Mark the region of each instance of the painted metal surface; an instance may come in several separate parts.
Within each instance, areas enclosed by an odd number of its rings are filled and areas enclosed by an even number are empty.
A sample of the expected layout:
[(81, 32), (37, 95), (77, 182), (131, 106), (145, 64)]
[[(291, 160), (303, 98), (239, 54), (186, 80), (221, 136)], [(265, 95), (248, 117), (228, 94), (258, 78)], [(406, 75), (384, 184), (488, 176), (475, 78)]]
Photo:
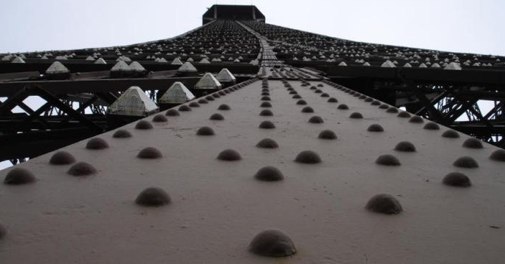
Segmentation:
[[(178, 116), (148, 117), (141, 122), (121, 127), (133, 136), (126, 138), (113, 138), (117, 130), (100, 135), (107, 147), (100, 140), (80, 142), (63, 148), (79, 162), (88, 162), (98, 171), (93, 175), (77, 177), (67, 173), (72, 165), (50, 165), (49, 161), (55, 152), (44, 155), (17, 166), (29, 170), (38, 180), (23, 186), (0, 184), (0, 222), (7, 232), (0, 240), (0, 263), (305, 263), (500, 263), (505, 256), (505, 182), (503, 175), (505, 163), (488, 158), (497, 148), (486, 143), (479, 149), (462, 146), (470, 137), (463, 134), (458, 138), (441, 137), (448, 128), (432, 124), (425, 130), (426, 119), (398, 117), (408, 115), (387, 112), (382, 103), (355, 92), (348, 93), (322, 82), (312, 81), (307, 85), (300, 81), (289, 81), (287, 87), (283, 82), (270, 80), (267, 85), (258, 80), (228, 94), (235, 86), (217, 92), (203, 103), (182, 108)], [(274, 259), (250, 253), (249, 245), (258, 233), (272, 229), (280, 230), (294, 242), (297, 253), (287, 258)], [(404, 211), (396, 215), (377, 214), (364, 208), (371, 197), (382, 193), (391, 195), (399, 201)], [(170, 204), (159, 207), (144, 207), (135, 203), (138, 195), (148, 187), (162, 188), (170, 197)], [(450, 172), (462, 172), (470, 178), (472, 187), (460, 188), (443, 185), (442, 179)], [(265, 166), (275, 166), (285, 177), (280, 181), (271, 182), (257, 180), (254, 175)], [(294, 162), (298, 154), (307, 150), (315, 151), (321, 159), (321, 163), (309, 164)], [(471, 169), (455, 167), (452, 162), (463, 156), (473, 157), (480, 167)], [(139, 152), (149, 147), (155, 147), (163, 156), (155, 159), (138, 159)], [(375, 163), (378, 157), (386, 154), (394, 155), (402, 165), (386, 166)], [(241, 160), (224, 161), (217, 158), (227, 148), (240, 153)], [(415, 153), (393, 150), (400, 141), (408, 141), (416, 147)], [(274, 139), (279, 148), (267, 149), (256, 146), (264, 138)], [(318, 138), (322, 130), (332, 130), (338, 138), (332, 140)], [(214, 135), (196, 135), (202, 126), (212, 128)], [(270, 121), (276, 126), (272, 129), (258, 128), (263, 121)], [(209, 120), (214, 113), (220, 114), (225, 120)], [(309, 123), (317, 115), (324, 123)], [(10, 170), (0, 171), (0, 179), (4, 179)], [(339, 102), (327, 102), (333, 96)]]

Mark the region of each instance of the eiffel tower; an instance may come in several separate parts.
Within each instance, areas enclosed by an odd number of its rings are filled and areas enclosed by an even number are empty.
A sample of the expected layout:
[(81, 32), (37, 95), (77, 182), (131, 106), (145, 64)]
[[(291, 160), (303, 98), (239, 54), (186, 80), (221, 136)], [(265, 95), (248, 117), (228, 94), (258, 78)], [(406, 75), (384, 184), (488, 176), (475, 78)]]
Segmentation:
[[(505, 225), (505, 183), (502, 178), (505, 167), (504, 135), (504, 108), (505, 58), (355, 42), (267, 24), (265, 15), (255, 6), (213, 5), (202, 16), (203, 25), (177, 37), (127, 46), (8, 54), (0, 54), (0, 144), (0, 157), (17, 165), (0, 172), (0, 261), (6, 263), (264, 263), (272, 259), (292, 263), (500, 263), (505, 256), (503, 229)], [(484, 101), (489, 109), (481, 110)]]

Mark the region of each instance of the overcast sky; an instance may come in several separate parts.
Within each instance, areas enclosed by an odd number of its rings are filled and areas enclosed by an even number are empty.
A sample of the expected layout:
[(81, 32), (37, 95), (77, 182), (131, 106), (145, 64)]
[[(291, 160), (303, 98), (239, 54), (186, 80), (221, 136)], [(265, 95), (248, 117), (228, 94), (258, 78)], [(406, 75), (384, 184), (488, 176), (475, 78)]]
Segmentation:
[(1, 31), (0, 52), (7, 52), (98, 47), (130, 44), (172, 37), (201, 25), (201, 15), (213, 4), (254, 4), (264, 13), (269, 23), (352, 40), (451, 51), (501, 55), (505, 55), (505, 0), (348, 0), (272, 1), (274, 0), (223, 1), (187, 0), (183, 1), (161, 0), (0, 0), (0, 19)]

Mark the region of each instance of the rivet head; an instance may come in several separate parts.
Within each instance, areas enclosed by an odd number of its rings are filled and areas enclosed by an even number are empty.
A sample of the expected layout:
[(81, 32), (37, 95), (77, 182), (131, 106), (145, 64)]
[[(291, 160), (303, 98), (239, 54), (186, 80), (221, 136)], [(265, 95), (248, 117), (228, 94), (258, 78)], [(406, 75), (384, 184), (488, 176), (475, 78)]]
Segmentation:
[(181, 106), (177, 109), (181, 112), (183, 112), (192, 111), (190, 107), (186, 105), (183, 105)]
[(428, 122), (423, 128), (427, 130), (438, 130), (440, 129), (439, 125), (433, 122)]
[(259, 128), (264, 129), (274, 129), (275, 127), (274, 123), (273, 123), (270, 121), (262, 121), (259, 126)]
[(50, 158), (49, 163), (53, 165), (66, 165), (74, 163), (76, 161), (73, 155), (65, 151), (58, 151)]
[(178, 111), (174, 109), (171, 109), (166, 111), (166, 116), (179, 116), (180, 114)]
[(383, 104), (379, 106), (379, 109), (387, 109), (390, 107), (388, 105), (384, 104)]
[(382, 104), (378, 101), (373, 101), (372, 100), (371, 105), (377, 106)]
[(470, 180), (465, 174), (458, 172), (454, 172), (447, 174), (443, 179), (442, 183), (449, 186), (458, 187), (469, 187), (472, 185)]
[(220, 98), (221, 97), (218, 93), (214, 93), (213, 95), (212, 93), (212, 97), (216, 98)]
[(319, 116), (312, 116), (309, 120), (308, 122), (311, 123), (315, 124), (319, 124), (324, 123), (324, 120)]
[(122, 129), (117, 130), (113, 135), (113, 138), (127, 138), (132, 137), (131, 133), (129, 131)]
[(207, 104), (208, 102), (208, 101), (204, 99), (200, 99), (199, 101), (198, 99), (198, 103), (203, 104)]
[(215, 99), (211, 96), (206, 96), (205, 99), (209, 101), (214, 101)]
[(424, 121), (421, 117), (417, 116), (412, 116), (409, 120), (410, 123), (423, 123)]
[(323, 130), (323, 132), (322, 130), (318, 136), (319, 139), (332, 140), (338, 139), (337, 138), (336, 133), (331, 130)]
[(266, 230), (256, 235), (249, 245), (249, 251), (257, 255), (268, 257), (285, 257), (293, 255), (297, 252), (294, 244), (292, 240), (286, 235), (280, 231), (276, 230)]
[(198, 129), (196, 134), (200, 136), (210, 136), (215, 135), (214, 130), (212, 128), (205, 126), (203, 127), (202, 127)]
[(349, 117), (349, 118), (354, 119), (362, 119), (363, 117), (361, 113), (357, 112), (353, 112)]
[(311, 85), (310, 90), (316, 90), (318, 88), (316, 86), (312, 86)]
[(153, 128), (153, 125), (149, 122), (145, 120), (142, 120), (138, 122), (137, 123), (135, 127), (136, 129), (143, 130), (148, 130)]
[(326, 101), (329, 103), (337, 103), (338, 101), (336, 98), (332, 97), (331, 97)]
[(262, 96), (261, 99), (261, 101), (270, 101), (271, 100), (269, 96)]
[(155, 159), (162, 158), (163, 155), (162, 154), (159, 150), (153, 147), (147, 147), (143, 149), (137, 154), (137, 156), (138, 158), (143, 159)]
[(301, 111), (303, 113), (313, 113), (314, 111), (312, 107), (308, 106), (304, 107)]
[(445, 131), (442, 135), (442, 137), (449, 138), (458, 138), (460, 137), (458, 132), (457, 132), (453, 130), (449, 130)]
[(227, 161), (237, 161), (242, 159), (241, 155), (236, 151), (231, 149), (226, 149), (219, 153), (217, 157), (218, 160)]
[(401, 141), (396, 145), (394, 149), (397, 151), (404, 152), (416, 152), (416, 150), (415, 145), (408, 141)]
[(284, 179), (284, 177), (280, 170), (272, 166), (268, 166), (261, 168), (255, 175), (255, 179), (262, 181), (280, 181)]
[(273, 116), (273, 112), (271, 110), (265, 109), (266, 110), (262, 110), (259, 115), (262, 116)]
[(99, 150), (109, 148), (109, 145), (104, 139), (100, 138), (93, 138), (88, 141), (86, 145), (86, 149), (95, 150)]
[(378, 124), (373, 124), (368, 127), (367, 131), (372, 132), (383, 132), (384, 130), (382, 126)]
[(291, 97), (294, 99), (299, 99), (303, 98), (299, 95), (295, 95)]
[(366, 205), (366, 209), (373, 212), (378, 213), (390, 215), (402, 213), (403, 209), (401, 205), (397, 199), (391, 195), (387, 194), (379, 194), (374, 196), (368, 201)]
[(272, 107), (271, 103), (269, 102), (262, 102), (260, 106), (260, 107), (264, 108), (268, 108)]
[(265, 138), (258, 142), (256, 146), (259, 148), (263, 148), (272, 149), (277, 148), (279, 147), (276, 141), (272, 139), (268, 138)]
[(325, 93), (323, 93), (322, 92), (321, 97), (329, 97), (329, 94)]
[(505, 150), (500, 149), (495, 151), (490, 155), (489, 159), (490, 158), (491, 160), (505, 162)]
[(476, 160), (471, 157), (467, 156), (465, 156), (458, 158), (453, 164), (454, 166), (462, 168), (478, 168), (479, 166)]
[(212, 120), (220, 121), (224, 120), (224, 118), (221, 114), (217, 113), (216, 113), (212, 115), (211, 115), (209, 119)]
[(171, 203), (171, 199), (167, 192), (160, 188), (155, 187), (151, 187), (142, 191), (137, 197), (135, 201), (135, 203), (142, 206), (151, 207), (158, 207), (166, 205)]
[(160, 123), (165, 122), (169, 121), (168, 120), (165, 116), (161, 114), (158, 114), (154, 116), (152, 120), (154, 122)]
[(401, 118), (408, 118), (412, 116), (407, 112), (403, 111), (401, 112), (397, 115), (397, 116)]
[(308, 150), (304, 151), (303, 151), (298, 154), (295, 159), (295, 162), (307, 164), (316, 164), (321, 162), (321, 158), (320, 157), (316, 152)]
[(189, 107), (191, 107), (196, 108), (201, 106), (196, 102), (191, 102), (190, 104), (189, 102)]
[(347, 110), (350, 108), (345, 104), (340, 104), (337, 108), (337, 109), (342, 110)]
[(26, 184), (33, 183), (36, 179), (32, 172), (24, 168), (14, 168), (8, 172), (4, 179), (4, 184), (9, 185), (21, 185)]
[(394, 156), (389, 154), (384, 154), (386, 155), (380, 155), (376, 160), (376, 164), (387, 166), (400, 166), (401, 164), (399, 160)]
[(229, 106), (226, 104), (222, 104), (218, 107), (218, 111), (219, 110), (227, 111), (231, 109), (230, 106)]
[(470, 139), (465, 140), (462, 147), (475, 149), (479, 149), (483, 148), (483, 145), (481, 141), (477, 139), (473, 138), (468, 138)]
[(386, 112), (389, 113), (397, 113), (400, 111), (396, 108), (394, 107), (391, 107), (387, 108)]
[(299, 105), (306, 105), (307, 104), (305, 100), (298, 100), (296, 104)]
[(79, 162), (75, 164), (66, 172), (70, 175), (79, 177), (91, 175), (97, 173), (97, 171), (91, 164), (84, 162)]

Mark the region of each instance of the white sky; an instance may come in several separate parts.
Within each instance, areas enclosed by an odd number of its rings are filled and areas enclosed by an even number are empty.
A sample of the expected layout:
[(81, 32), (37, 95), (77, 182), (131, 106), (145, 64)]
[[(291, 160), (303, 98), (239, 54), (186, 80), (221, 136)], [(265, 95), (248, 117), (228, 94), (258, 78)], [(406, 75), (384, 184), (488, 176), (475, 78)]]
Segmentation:
[(276, 1), (272, 0), (224, 1), (187, 0), (183, 1), (160, 0), (3, 0), (0, 3), (0, 21), (1, 29), (0, 52), (7, 52), (98, 47), (130, 44), (166, 38), (180, 34), (200, 25), (202, 14), (213, 4), (254, 4), (264, 13), (269, 23), (352, 40), (451, 51), (501, 55), (505, 55), (505, 0), (347, 0)]

